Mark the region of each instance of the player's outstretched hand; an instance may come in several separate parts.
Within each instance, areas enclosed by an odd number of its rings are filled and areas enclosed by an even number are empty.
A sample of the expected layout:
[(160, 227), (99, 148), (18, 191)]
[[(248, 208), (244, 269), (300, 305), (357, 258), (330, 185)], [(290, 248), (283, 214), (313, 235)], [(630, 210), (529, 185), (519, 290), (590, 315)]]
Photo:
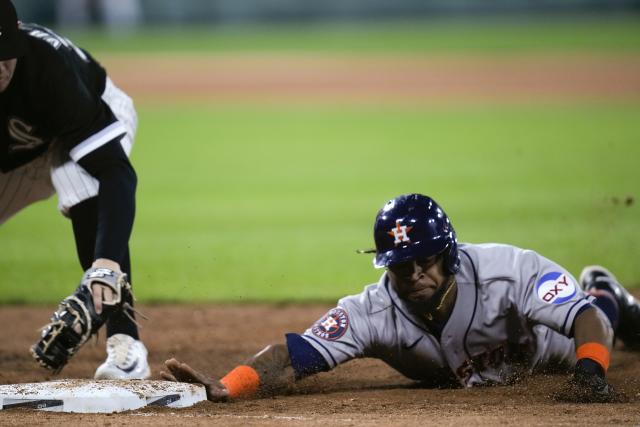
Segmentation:
[(617, 392), (611, 384), (607, 380), (603, 373), (597, 373), (584, 368), (579, 361), (573, 374), (561, 390), (551, 395), (557, 401), (573, 403), (625, 403), (628, 399), (624, 393)]
[(219, 381), (213, 380), (201, 373), (197, 371), (185, 363), (180, 362), (174, 358), (165, 361), (166, 371), (160, 371), (160, 376), (165, 380), (179, 382), (195, 383), (204, 385), (206, 390), (208, 400), (216, 402), (219, 402), (228, 400), (229, 394), (227, 390)]

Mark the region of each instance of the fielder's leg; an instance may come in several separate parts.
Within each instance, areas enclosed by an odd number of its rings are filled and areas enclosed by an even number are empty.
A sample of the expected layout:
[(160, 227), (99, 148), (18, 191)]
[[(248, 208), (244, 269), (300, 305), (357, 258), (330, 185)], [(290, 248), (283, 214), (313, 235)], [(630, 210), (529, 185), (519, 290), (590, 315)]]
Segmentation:
[[(109, 320), (107, 324), (107, 360), (96, 370), (95, 379), (143, 379), (150, 377), (150, 370), (147, 360), (147, 350), (138, 337), (138, 330), (134, 322), (122, 312)], [(102, 98), (109, 106), (118, 120), (124, 124), (127, 132), (120, 142), (127, 156), (131, 152), (137, 130), (138, 119), (132, 99), (125, 93), (112, 83), (111, 79), (107, 78)], [(120, 261), (121, 270), (131, 274), (129, 247)], [(129, 295), (128, 303), (133, 307), (133, 296)]]

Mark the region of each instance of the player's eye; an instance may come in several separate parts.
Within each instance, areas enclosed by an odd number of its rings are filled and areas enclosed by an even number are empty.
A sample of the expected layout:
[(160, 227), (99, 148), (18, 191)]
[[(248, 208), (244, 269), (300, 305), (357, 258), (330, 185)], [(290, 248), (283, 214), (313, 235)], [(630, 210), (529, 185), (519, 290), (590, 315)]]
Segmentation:
[(394, 264), (388, 267), (389, 270), (393, 272), (396, 276), (405, 277), (410, 277), (415, 272), (415, 267), (413, 261), (407, 262), (402, 262)]
[(438, 259), (438, 255), (433, 255), (435, 256), (427, 257), (420, 257), (415, 259), (416, 264), (417, 264), (424, 270), (431, 268), (437, 261)]

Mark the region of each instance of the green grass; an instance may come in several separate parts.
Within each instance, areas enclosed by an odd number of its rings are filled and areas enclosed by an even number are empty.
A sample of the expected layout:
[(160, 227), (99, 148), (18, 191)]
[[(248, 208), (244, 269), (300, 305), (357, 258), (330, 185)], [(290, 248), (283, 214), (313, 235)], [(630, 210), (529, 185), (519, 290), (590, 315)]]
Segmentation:
[[(448, 211), (462, 241), (508, 243), (535, 249), (578, 274), (583, 264), (602, 263), (614, 271), (624, 283), (640, 287), (640, 231), (638, 198), (640, 145), (640, 105), (520, 107), (305, 108), (230, 106), (164, 107), (147, 105), (140, 108), (140, 130), (132, 158), (139, 175), (138, 210), (132, 244), (136, 293), (141, 301), (244, 301), (333, 300), (345, 294), (359, 292), (363, 285), (376, 280), (379, 271), (372, 269), (370, 256), (355, 254), (354, 249), (372, 246), (372, 223), (376, 212), (387, 199), (404, 192), (421, 192), (434, 196)], [(0, 261), (0, 302), (54, 302), (73, 290), (81, 273), (76, 261), (69, 222), (56, 213), (54, 199), (33, 206), (0, 227), (2, 254)], [(635, 202), (628, 206), (623, 201), (632, 196)]]
[(588, 17), (507, 20), (494, 19), (445, 21), (436, 20), (395, 23), (346, 24), (320, 25), (238, 26), (187, 29), (173, 28), (150, 29), (139, 32), (110, 35), (100, 32), (62, 32), (79, 45), (94, 53), (114, 52), (121, 53), (165, 53), (169, 51), (184, 53), (200, 52), (213, 53), (270, 52), (293, 52), (307, 54), (327, 53), (360, 54), (382, 53), (403, 55), (420, 53), (511, 54), (542, 51), (548, 53), (594, 52), (609, 53), (640, 51), (640, 16), (608, 17)]

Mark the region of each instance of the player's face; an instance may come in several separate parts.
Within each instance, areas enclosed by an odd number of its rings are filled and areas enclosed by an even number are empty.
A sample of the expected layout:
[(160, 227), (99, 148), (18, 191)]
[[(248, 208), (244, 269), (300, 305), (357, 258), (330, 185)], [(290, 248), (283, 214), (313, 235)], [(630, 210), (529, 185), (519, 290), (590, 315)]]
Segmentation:
[(5, 91), (9, 85), (11, 81), (16, 67), (17, 59), (13, 58), (8, 60), (0, 61), (0, 93)]
[(446, 281), (447, 277), (444, 271), (443, 262), (443, 257), (436, 255), (428, 258), (421, 258), (406, 262), (395, 264), (388, 267), (389, 277), (394, 288), (400, 297), (406, 301), (415, 304), (422, 304), (428, 302)]

